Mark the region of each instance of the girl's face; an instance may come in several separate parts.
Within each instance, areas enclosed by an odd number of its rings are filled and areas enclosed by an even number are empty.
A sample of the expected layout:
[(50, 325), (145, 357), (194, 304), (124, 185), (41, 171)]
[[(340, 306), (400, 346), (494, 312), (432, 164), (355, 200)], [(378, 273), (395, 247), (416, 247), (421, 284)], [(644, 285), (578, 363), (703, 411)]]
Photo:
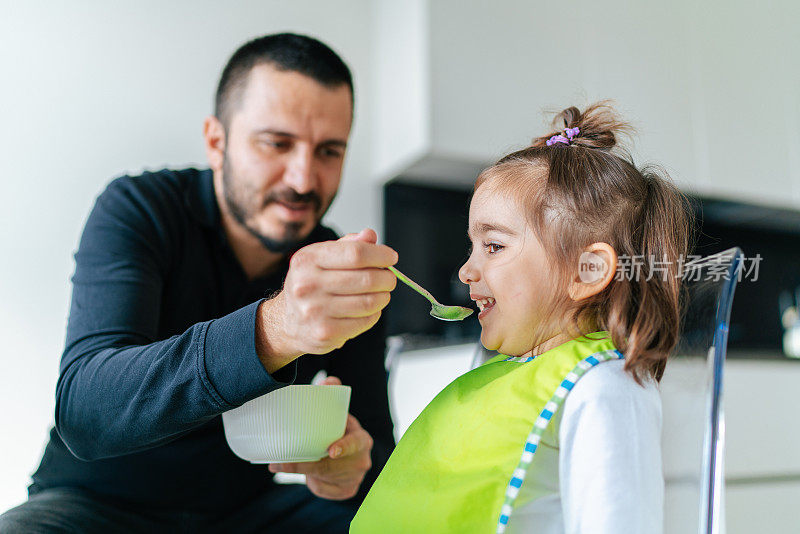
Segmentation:
[(459, 271), (459, 279), (470, 287), (470, 298), (476, 302), (480, 310), (478, 318), (482, 326), (481, 342), (487, 349), (513, 356), (527, 355), (542, 339), (536, 340), (536, 333), (545, 317), (555, 289), (556, 279), (551, 273), (543, 247), (530, 229), (515, 200), (510, 196), (493, 190), (485, 184), (475, 192), (470, 206), (468, 234), (472, 244), (472, 250), (469, 258)]

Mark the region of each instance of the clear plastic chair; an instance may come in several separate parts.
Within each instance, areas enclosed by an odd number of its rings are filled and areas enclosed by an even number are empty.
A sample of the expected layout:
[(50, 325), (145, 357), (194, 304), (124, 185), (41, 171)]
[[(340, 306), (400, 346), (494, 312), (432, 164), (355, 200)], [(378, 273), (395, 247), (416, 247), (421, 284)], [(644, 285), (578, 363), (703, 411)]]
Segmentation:
[(697, 532), (701, 534), (724, 533), (724, 452), (723, 373), (726, 356), (729, 322), (735, 286), (742, 275), (744, 256), (740, 248), (735, 248), (686, 263), (683, 268), (684, 312), (679, 343), (668, 362), (660, 385), (663, 411), (662, 448), (665, 479), (665, 534)]

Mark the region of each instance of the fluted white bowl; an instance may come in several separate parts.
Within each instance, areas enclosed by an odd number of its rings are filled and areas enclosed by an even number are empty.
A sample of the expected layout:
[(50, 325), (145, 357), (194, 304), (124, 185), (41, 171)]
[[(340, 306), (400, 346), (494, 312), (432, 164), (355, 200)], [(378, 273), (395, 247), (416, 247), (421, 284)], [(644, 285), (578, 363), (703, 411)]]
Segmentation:
[(225, 437), (230, 448), (239, 457), (252, 463), (274, 463), (315, 461), (327, 456), (327, 448), (344, 435), (348, 412), (351, 390), (350, 386), (336, 385), (290, 385), (261, 396), (222, 414)]

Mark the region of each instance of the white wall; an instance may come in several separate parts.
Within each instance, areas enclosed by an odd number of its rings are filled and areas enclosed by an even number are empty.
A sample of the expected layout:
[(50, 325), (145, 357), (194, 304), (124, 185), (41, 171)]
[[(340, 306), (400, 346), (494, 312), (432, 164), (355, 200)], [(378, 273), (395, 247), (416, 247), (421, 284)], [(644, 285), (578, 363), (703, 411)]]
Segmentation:
[(374, 138), (373, 178), (379, 181), (393, 177), (424, 154), (430, 147), (430, 94), (429, 49), (430, 33), (427, 0), (406, 0), (399, 2), (388, 0), (379, 0), (375, 4), (372, 32), (373, 64), (372, 75), (374, 82), (372, 131), (382, 133)]
[(1, 0), (0, 5), (0, 153), (2, 160), (0, 227), (0, 421), (0, 512), (25, 499), (29, 475), (38, 463), (53, 416), (55, 385), (64, 336), (74, 252), (87, 212), (106, 183), (121, 173), (192, 163), (204, 165), (201, 131), (203, 117), (211, 112), (216, 81), (228, 57), (244, 40), (273, 31), (294, 31), (316, 35), (342, 54), (354, 72), (357, 95), (356, 119), (341, 192), (329, 217), (337, 227), (347, 231), (378, 223), (377, 188), (365, 184), (370, 161), (368, 97), (370, 93), (369, 0), (352, 0), (335, 2), (263, 0), (228, 2), (197, 1), (59, 2), (25, 2)]
[[(428, 170), (431, 159), (489, 163), (511, 150), (525, 147), (531, 138), (549, 131), (542, 113), (612, 97), (625, 118), (639, 130), (633, 152), (638, 162), (658, 162), (684, 189), (752, 202), (800, 208), (800, 44), (795, 21), (800, 20), (800, 2), (781, 0), (757, 5), (743, 0), (700, 2), (689, 0), (659, 2), (571, 0), (567, 2), (452, 0), (424, 0), (425, 24), (411, 27), (425, 35), (423, 58), (416, 63), (417, 76), (405, 76), (402, 83), (412, 86), (412, 93), (430, 94), (427, 123), (416, 127), (428, 134), (424, 151), (413, 145)], [(403, 138), (395, 134), (406, 127), (408, 117), (381, 123), (376, 129), (376, 139), (394, 141), (396, 152), (404, 153)], [(425, 174), (412, 166), (412, 175)], [(409, 12), (420, 10), (417, 1)], [(461, 182), (475, 180), (467, 174)]]

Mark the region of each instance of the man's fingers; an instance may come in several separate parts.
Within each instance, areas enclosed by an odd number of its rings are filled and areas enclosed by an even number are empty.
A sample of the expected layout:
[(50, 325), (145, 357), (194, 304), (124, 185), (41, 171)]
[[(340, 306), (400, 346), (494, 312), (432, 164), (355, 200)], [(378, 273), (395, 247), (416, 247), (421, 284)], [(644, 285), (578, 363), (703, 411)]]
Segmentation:
[(391, 295), (387, 292), (371, 293), (362, 295), (340, 296), (333, 299), (330, 303), (329, 315), (334, 318), (339, 319), (368, 317), (378, 313), (386, 307), (390, 301)]
[[(362, 451), (371, 450), (373, 443), (371, 436), (363, 429), (355, 417), (348, 415), (348, 420), (344, 436), (329, 446), (328, 450), (329, 456), (333, 459), (350, 456)], [(371, 466), (363, 466), (367, 469)]]
[[(283, 289), (278, 296), (271, 300), (271, 308), (280, 312), (269, 319), (262, 314), (260, 324), (271, 333), (281, 330), (280, 335), (270, 336), (259, 334), (260, 353), (268, 354), (266, 366), (273, 360), (281, 359), (281, 364), (300, 354), (326, 354), (342, 346), (349, 340), (361, 334), (376, 324), (380, 317), (381, 310), (387, 305), (390, 298), (389, 292), (396, 286), (396, 280), (385, 268), (397, 262), (397, 253), (387, 246), (374, 244), (376, 237), (373, 231), (366, 230), (345, 239), (312, 244), (302, 248), (292, 255)], [(284, 341), (276, 348), (264, 341), (273, 337)]]
[(307, 477), (307, 486), (312, 493), (319, 497), (330, 500), (344, 500), (353, 497), (357, 492), (359, 485), (354, 483), (339, 484), (331, 483), (321, 479), (313, 477)]
[(377, 243), (377, 235), (375, 231), (371, 228), (367, 228), (358, 233), (352, 233), (341, 237), (338, 241), (361, 241), (371, 243)]
[[(328, 450), (331, 457), (314, 462), (298, 463), (271, 464), (268, 469), (272, 472), (285, 472), (305, 474), (307, 487), (317, 496), (328, 499), (339, 500), (350, 498), (356, 494), (365, 475), (372, 465), (369, 452), (372, 446), (372, 438), (361, 426), (355, 417), (348, 415), (345, 436), (331, 445)], [(339, 380), (334, 377), (327, 377), (331, 382)]]
[(396, 263), (398, 259), (397, 252), (388, 246), (353, 240), (339, 240), (320, 243), (306, 253), (313, 254), (316, 265), (323, 269), (351, 269), (376, 268), (385, 268)]
[(328, 448), (330, 458), (335, 459), (351, 455), (365, 448), (368, 443), (362, 439), (354, 435), (348, 435), (338, 440)]
[(377, 310), (374, 314), (362, 317), (340, 318), (327, 317), (303, 331), (303, 338), (305, 343), (304, 354), (326, 354), (343, 346), (347, 341), (360, 335), (374, 326), (381, 317), (381, 312)]
[(338, 377), (334, 376), (327, 376), (326, 378), (322, 380), (319, 385), (342, 385), (341, 381)]
[(327, 466), (322, 463), (329, 460), (322, 458), (324, 459), (314, 462), (299, 462), (291, 463), (269, 464), (268, 471), (275, 473), (281, 472), (286, 473), (293, 473), (318, 476), (324, 475), (328, 470)]
[(272, 463), (268, 465), (268, 470), (273, 473), (284, 472), (291, 472), (292, 466), (295, 464), (285, 463)]
[(396, 287), (397, 279), (389, 270), (380, 268), (366, 268), (364, 269), (340, 270), (323, 270), (318, 274), (319, 283), (325, 287), (330, 294), (339, 295), (349, 295), (376, 292), (391, 292)]
[(346, 425), (345, 434), (349, 433), (353, 431), (363, 429), (359, 422), (357, 418), (355, 418), (352, 414), (348, 413), (348, 416), (346, 421)]
[(364, 317), (342, 318), (331, 319), (338, 322), (340, 330), (349, 332), (349, 340), (365, 332), (374, 326), (380, 318), (381, 312), (379, 311), (374, 314)]

